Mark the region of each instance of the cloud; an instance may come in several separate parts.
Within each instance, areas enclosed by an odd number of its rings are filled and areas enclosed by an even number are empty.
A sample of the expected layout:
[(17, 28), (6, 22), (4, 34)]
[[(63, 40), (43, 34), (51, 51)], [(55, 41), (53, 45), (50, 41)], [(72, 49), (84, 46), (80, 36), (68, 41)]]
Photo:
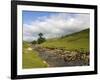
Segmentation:
[(28, 41), (36, 40), (38, 37), (38, 35), (40, 32), (44, 34), (44, 37), (49, 38), (58, 37), (60, 36), (69, 34), (75, 32), (85, 29), (90, 27), (90, 18), (89, 14), (81, 14), (65, 13), (59, 13), (57, 14), (52, 14), (48, 16), (41, 16), (36, 20), (29, 23), (31, 24), (23, 24), (23, 40)]

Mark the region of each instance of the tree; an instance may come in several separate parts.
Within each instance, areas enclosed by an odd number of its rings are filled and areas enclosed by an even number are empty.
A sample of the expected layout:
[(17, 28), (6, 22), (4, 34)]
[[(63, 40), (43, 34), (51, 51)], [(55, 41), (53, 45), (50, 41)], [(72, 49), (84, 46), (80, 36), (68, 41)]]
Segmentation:
[(38, 41), (37, 39), (38, 44), (40, 44), (46, 41), (47, 40), (43, 37), (43, 33), (39, 33), (38, 35), (39, 35)]
[(38, 34), (41, 39), (43, 35), (42, 33), (41, 33)]

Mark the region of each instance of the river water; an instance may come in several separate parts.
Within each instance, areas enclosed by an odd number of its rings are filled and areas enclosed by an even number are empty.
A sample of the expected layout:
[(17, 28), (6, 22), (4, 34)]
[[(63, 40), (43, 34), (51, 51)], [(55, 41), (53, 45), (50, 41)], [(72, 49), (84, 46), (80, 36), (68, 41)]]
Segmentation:
[(38, 55), (45, 61), (49, 64), (49, 67), (63, 67), (67, 66), (65, 67), (70, 66), (81, 66), (86, 65), (83, 63), (85, 62), (81, 60), (71, 61), (65, 61), (63, 57), (59, 56), (57, 53), (53, 53), (49, 51), (40, 51), (42, 52), (38, 52)]

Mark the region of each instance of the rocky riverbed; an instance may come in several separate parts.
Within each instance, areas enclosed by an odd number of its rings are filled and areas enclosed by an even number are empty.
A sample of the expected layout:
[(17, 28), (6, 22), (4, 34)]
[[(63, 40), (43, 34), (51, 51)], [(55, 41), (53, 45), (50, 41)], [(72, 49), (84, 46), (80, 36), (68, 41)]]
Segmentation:
[(62, 67), (67, 66), (65, 67), (70, 66), (88, 66), (89, 64), (89, 52), (83, 52), (75, 50), (76, 51), (68, 51), (63, 49), (51, 48), (44, 48), (40, 46), (33, 46), (33, 49), (37, 51), (39, 56), (45, 61), (46, 61), (47, 64), (48, 62), (48, 66), (51, 67)]

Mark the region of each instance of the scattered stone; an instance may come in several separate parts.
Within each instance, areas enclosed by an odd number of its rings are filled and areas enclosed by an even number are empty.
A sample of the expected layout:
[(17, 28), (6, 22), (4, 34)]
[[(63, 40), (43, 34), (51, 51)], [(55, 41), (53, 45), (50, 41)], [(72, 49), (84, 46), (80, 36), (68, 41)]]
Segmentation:
[(30, 47), (26, 49), (29, 51), (31, 51), (33, 49)]
[(46, 60), (45, 62), (44, 60), (43, 63), (47, 64)]

